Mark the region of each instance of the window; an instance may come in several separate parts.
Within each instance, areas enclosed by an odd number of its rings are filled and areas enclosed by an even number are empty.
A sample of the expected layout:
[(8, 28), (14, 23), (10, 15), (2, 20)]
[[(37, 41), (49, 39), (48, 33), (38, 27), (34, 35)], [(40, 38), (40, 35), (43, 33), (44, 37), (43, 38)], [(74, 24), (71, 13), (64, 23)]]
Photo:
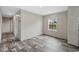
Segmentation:
[(48, 30), (55, 31), (57, 30), (57, 17), (56, 16), (52, 16), (48, 18)]

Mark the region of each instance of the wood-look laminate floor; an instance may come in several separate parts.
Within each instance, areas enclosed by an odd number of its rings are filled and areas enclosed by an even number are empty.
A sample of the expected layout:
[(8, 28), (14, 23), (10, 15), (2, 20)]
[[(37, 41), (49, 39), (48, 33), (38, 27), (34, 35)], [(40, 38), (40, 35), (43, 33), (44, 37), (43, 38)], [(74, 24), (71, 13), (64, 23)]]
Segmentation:
[[(7, 44), (3, 43), (5, 44), (0, 45), (0, 51), (2, 52), (78, 52), (79, 50), (79, 48), (68, 44), (67, 45), (66, 40), (60, 39), (59, 39), (45, 35), (42, 35), (34, 37), (33, 38), (22, 41), (15, 42), (17, 41), (13, 42), (12, 46), (14, 47), (11, 49), (6, 49), (6, 46), (4, 49), (2, 46)], [(6, 51), (4, 51), (4, 50), (5, 50)]]

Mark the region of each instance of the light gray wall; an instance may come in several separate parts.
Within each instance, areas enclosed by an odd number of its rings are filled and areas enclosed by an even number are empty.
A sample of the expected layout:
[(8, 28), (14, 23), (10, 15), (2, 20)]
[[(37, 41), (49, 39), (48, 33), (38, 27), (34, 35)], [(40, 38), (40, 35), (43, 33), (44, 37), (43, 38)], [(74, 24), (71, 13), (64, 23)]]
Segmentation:
[(37, 35), (43, 34), (42, 33), (42, 16), (37, 15), (26, 11), (25, 10), (21, 10), (21, 40), (23, 40), (31, 38)]
[(21, 32), (20, 29), (21, 31), (21, 26), (20, 22), (21, 18), (20, 20), (20, 15), (16, 16), (18, 15), (15, 15), (13, 20), (14, 26), (14, 34), (17, 39), (21, 39)]
[[(43, 19), (43, 33), (51, 36), (58, 37), (58, 38), (67, 39), (67, 11), (63, 12), (62, 12), (49, 15), (43, 17), (44, 21)], [(48, 28), (48, 18), (51, 16), (56, 16), (58, 18), (57, 25), (57, 31), (56, 32), (54, 31), (49, 31)]]
[(2, 17), (2, 33), (9, 32), (13, 32), (13, 26), (12, 21), (13, 19), (12, 18), (10, 19), (7, 17)]
[(14, 34), (17, 39), (21, 39), (21, 22), (20, 24), (21, 19), (20, 15), (20, 11), (21, 10), (17, 11), (13, 18), (14, 28)]
[(2, 17), (0, 13), (0, 44), (1, 42), (2, 31), (1, 33), (2, 30)]
[(79, 7), (78, 6), (76, 7), (77, 6), (72, 7), (74, 6), (70, 7), (69, 7), (68, 11), (69, 9), (68, 14), (68, 43), (76, 46), (79, 46), (79, 34), (78, 36), (79, 32)]

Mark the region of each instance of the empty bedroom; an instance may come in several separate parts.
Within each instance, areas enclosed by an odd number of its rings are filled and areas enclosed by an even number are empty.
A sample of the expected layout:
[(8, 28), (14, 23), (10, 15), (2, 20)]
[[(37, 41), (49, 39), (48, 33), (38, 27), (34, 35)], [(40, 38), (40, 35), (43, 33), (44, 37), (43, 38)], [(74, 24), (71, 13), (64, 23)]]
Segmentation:
[(79, 7), (77, 6), (0, 6), (0, 52), (78, 52), (79, 50)]

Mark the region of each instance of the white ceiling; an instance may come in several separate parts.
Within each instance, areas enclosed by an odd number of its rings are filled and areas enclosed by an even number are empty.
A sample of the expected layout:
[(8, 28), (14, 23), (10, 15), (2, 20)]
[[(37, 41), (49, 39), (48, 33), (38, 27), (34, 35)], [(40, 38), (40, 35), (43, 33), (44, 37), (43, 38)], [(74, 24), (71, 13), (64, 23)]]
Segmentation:
[(65, 11), (69, 8), (66, 6), (14, 6), (16, 7), (10, 6), (2, 6), (1, 9), (2, 15), (13, 15), (20, 9), (22, 9), (36, 14), (41, 15), (46, 15), (59, 12)]
[(8, 6), (10, 7), (5, 6), (7, 7), (3, 6), (5, 7), (0, 7), (1, 10), (0, 10), (3, 16), (11, 16), (15, 14), (19, 9), (14, 7), (12, 7)]

